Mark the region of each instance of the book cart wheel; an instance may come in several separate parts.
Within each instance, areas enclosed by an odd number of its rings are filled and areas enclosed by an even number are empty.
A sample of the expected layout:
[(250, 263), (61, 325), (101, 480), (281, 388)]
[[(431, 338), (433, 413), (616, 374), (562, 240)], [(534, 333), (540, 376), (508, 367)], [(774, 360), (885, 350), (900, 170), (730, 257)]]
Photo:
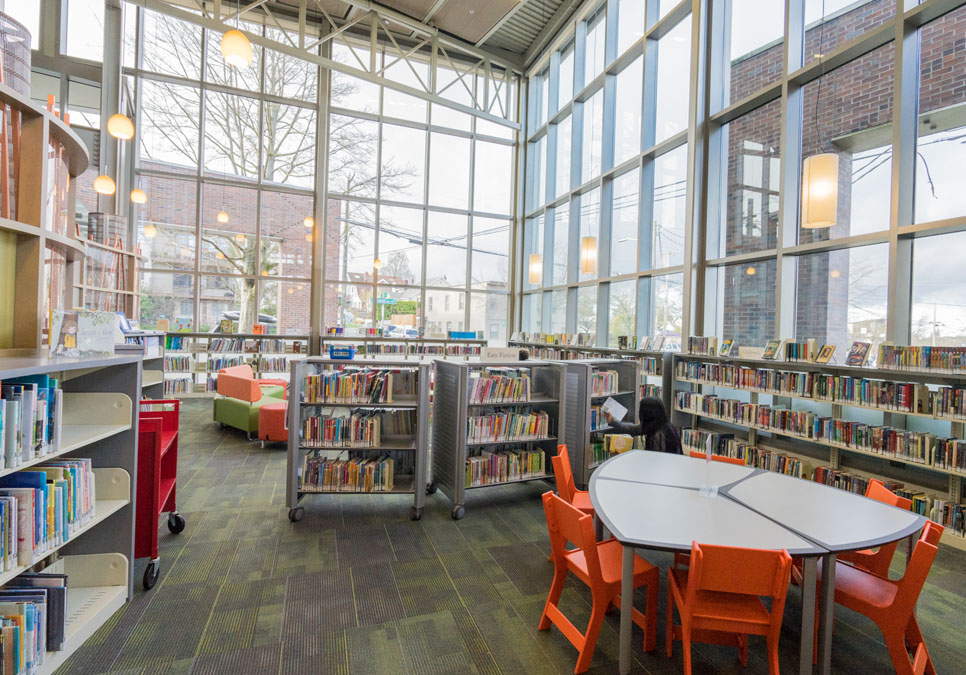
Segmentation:
[(426, 495), (431, 495), (435, 493), (436, 493), (437, 489), (435, 482), (430, 482), (426, 488)]
[(154, 587), (159, 577), (159, 566), (157, 561), (150, 561), (145, 571), (142, 582), (144, 590), (149, 590)]
[(172, 534), (178, 534), (184, 530), (186, 523), (185, 518), (175, 512), (169, 514), (167, 526), (169, 530)]
[(303, 507), (298, 507), (294, 508), (290, 508), (288, 516), (290, 521), (294, 523), (300, 521), (304, 516), (304, 512), (305, 512)]
[(459, 520), (463, 518), (465, 514), (465, 510), (463, 505), (457, 505), (453, 507), (451, 514), (454, 520)]
[(418, 508), (413, 505), (410, 509), (410, 520), (417, 521), (421, 519), (422, 512), (422, 508)]

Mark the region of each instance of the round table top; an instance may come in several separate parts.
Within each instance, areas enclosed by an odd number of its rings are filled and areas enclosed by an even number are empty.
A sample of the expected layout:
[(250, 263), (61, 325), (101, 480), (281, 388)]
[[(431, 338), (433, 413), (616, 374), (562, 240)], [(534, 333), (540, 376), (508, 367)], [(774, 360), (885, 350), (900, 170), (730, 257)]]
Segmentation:
[[(599, 518), (620, 542), (656, 550), (689, 551), (692, 541), (715, 545), (787, 550), (792, 555), (808, 556), (862, 549), (896, 541), (919, 531), (927, 521), (924, 517), (840, 489), (778, 473), (713, 461), (707, 467), (704, 459), (647, 451), (630, 451), (609, 459), (596, 469), (590, 480), (590, 497)], [(705, 497), (698, 492), (709, 474), (711, 483), (719, 488), (716, 497)]]

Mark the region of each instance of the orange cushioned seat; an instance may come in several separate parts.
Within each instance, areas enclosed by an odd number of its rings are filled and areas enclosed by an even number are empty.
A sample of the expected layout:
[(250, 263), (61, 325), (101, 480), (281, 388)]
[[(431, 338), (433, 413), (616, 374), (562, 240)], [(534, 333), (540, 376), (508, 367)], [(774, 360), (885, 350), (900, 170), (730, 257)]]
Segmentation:
[(263, 442), (284, 442), (288, 441), (287, 414), (288, 403), (284, 402), (266, 404), (259, 408), (258, 416), (258, 437)]

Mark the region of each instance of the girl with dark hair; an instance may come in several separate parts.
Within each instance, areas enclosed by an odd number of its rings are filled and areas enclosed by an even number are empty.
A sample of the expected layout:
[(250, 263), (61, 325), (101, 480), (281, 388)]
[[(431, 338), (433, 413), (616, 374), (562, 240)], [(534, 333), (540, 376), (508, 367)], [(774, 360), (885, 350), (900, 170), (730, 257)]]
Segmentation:
[(639, 423), (617, 421), (608, 413), (604, 412), (604, 417), (615, 433), (628, 434), (634, 436), (643, 435), (645, 439), (645, 450), (682, 454), (682, 447), (678, 432), (670, 422), (662, 401), (655, 397), (645, 397), (640, 400), (638, 419)]

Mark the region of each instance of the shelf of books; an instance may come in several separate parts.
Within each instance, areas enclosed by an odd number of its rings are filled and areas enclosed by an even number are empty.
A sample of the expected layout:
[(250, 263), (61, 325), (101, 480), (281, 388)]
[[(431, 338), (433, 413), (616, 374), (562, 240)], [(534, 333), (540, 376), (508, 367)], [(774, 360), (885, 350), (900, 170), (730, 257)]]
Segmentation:
[(355, 357), (376, 359), (386, 356), (396, 356), (414, 359), (429, 357), (449, 358), (454, 357), (468, 358), (480, 355), (482, 347), (488, 346), (487, 340), (480, 338), (448, 338), (444, 337), (432, 338), (399, 338), (377, 335), (348, 336), (343, 334), (326, 334), (321, 336), (321, 352), (326, 355), (330, 347), (352, 347), (355, 351)]
[(140, 394), (140, 354), (84, 359), (56, 359), (44, 355), (0, 358), (0, 594), (8, 619), (0, 630), (0, 648), (16, 661), (11, 672), (52, 673), (131, 597), (134, 520), (132, 500), (137, 452), (135, 401)]
[(220, 369), (245, 364), (251, 365), (256, 378), (288, 378), (291, 363), (308, 355), (309, 335), (283, 335), (224, 333), (169, 333), (165, 337), (163, 368), (163, 395), (182, 398), (195, 397), (213, 397), (217, 390), (217, 376)]
[(564, 369), (562, 364), (536, 360), (520, 362), (482, 362), (476, 359), (467, 361), (436, 361), (433, 415), (432, 488), (440, 488), (452, 503), (452, 517), (459, 520), (465, 515), (466, 491), (472, 489), (552, 478), (551, 457), (555, 454), (565, 407), (563, 397)]
[[(748, 464), (791, 474), (863, 493), (869, 478), (877, 478), (912, 500), (914, 510), (945, 525), (944, 542), (966, 549), (966, 508), (961, 487), (966, 474), (966, 350), (936, 347), (879, 347), (876, 367), (822, 363), (794, 356), (807, 353), (812, 359), (820, 351), (806, 343), (769, 344), (762, 358), (722, 356), (714, 344), (692, 344), (695, 352), (674, 356), (674, 381), (680, 385), (673, 402), (678, 421), (687, 419), (682, 441), (687, 448), (744, 458)], [(853, 362), (865, 363), (867, 352)]]
[(563, 441), (568, 447), (575, 483), (582, 487), (588, 484), (593, 470), (609, 456), (611, 447), (609, 435), (614, 432), (604, 418), (604, 411), (615, 404), (618, 412), (624, 409), (621, 421), (632, 421), (636, 419), (640, 400), (640, 365), (636, 359), (591, 359), (566, 362), (566, 375), (565, 398), (568, 413), (563, 429)]
[(427, 485), (428, 414), (431, 361), (386, 357), (381, 359), (339, 360), (322, 357), (310, 357), (292, 363), (288, 416), (289, 438), (288, 447), (287, 502), (290, 518), (294, 523), (304, 517), (303, 497), (314, 494), (340, 495), (365, 493), (372, 495), (413, 494), (410, 516), (415, 521), (421, 517)]

